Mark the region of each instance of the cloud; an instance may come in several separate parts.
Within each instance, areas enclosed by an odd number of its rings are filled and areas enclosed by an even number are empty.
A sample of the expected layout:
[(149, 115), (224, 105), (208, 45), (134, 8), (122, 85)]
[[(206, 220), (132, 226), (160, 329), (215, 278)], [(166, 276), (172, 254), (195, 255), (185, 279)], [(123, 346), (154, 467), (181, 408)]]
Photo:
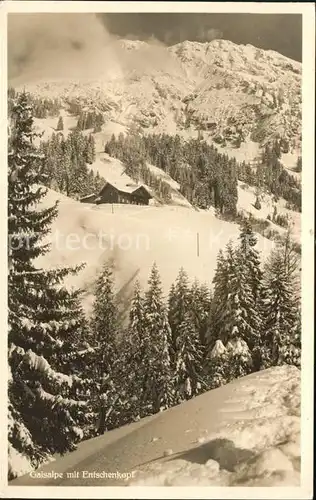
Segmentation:
[(202, 42), (209, 42), (215, 39), (219, 39), (223, 37), (223, 33), (221, 30), (201, 25), (197, 26), (192, 25), (189, 28), (185, 26), (180, 26), (173, 30), (169, 30), (164, 33), (164, 40), (167, 45), (171, 45), (177, 43), (182, 42), (186, 40)]
[(200, 27), (197, 34), (197, 40), (203, 42), (209, 42), (215, 39), (219, 39), (223, 37), (223, 33), (221, 30), (213, 28), (204, 27)]
[(94, 14), (10, 14), (8, 18), (8, 71), (10, 80), (23, 77), (24, 80), (36, 78), (66, 78), (97, 77), (101, 71), (119, 71), (118, 63), (111, 49), (113, 38), (109, 35), (104, 26)]
[(117, 36), (109, 33), (103, 20), (94, 14), (53, 14), (10, 14), (8, 24), (8, 68), (10, 84), (15, 85), (23, 84), (33, 80), (66, 79), (106, 79), (110, 77), (123, 77), (127, 72), (136, 71), (146, 72), (163, 69), (170, 72), (179, 71), (173, 58), (168, 56), (165, 45), (153, 36), (147, 37), (144, 43), (137, 44), (137, 50), (130, 51), (126, 49)]

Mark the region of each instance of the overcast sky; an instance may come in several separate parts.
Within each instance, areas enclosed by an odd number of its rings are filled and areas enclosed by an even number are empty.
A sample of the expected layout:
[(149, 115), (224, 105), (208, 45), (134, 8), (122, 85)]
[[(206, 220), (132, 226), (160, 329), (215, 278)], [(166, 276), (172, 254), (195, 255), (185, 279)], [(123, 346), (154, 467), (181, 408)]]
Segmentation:
[(302, 55), (302, 16), (295, 14), (185, 14), (178, 13), (157, 14), (99, 14), (103, 21), (110, 32), (119, 36), (135, 39), (145, 39), (153, 37), (169, 45), (185, 40), (198, 41), (206, 41), (216, 38), (223, 38), (238, 43), (244, 44), (248, 43), (260, 48), (274, 50), (293, 59), (301, 61)]

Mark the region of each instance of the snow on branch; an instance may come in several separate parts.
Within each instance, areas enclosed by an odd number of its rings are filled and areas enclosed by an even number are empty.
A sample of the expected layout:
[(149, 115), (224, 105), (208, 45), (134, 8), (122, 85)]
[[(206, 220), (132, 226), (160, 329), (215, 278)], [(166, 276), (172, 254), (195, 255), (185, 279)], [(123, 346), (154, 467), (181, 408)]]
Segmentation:
[[(60, 395), (55, 396), (45, 391), (39, 383), (39, 385), (36, 391), (41, 400), (45, 401), (51, 405), (51, 409), (53, 409), (57, 406), (61, 405), (65, 408), (69, 408), (81, 406), (82, 407), (88, 404), (84, 401), (77, 401), (73, 399), (65, 398)], [(75, 422), (67, 411), (67, 418), (69, 419), (70, 423), (74, 424)]]
[(215, 344), (211, 352), (211, 358), (216, 358), (221, 356), (226, 353), (226, 349), (221, 340), (216, 340)]
[(75, 381), (81, 381), (78, 377), (74, 375), (69, 376), (59, 372), (57, 372), (51, 368), (50, 364), (47, 361), (43, 356), (39, 356), (30, 349), (26, 353), (22, 347), (11, 346), (10, 353), (16, 352), (18, 354), (22, 357), (22, 361), (29, 366), (29, 368), (33, 370), (38, 371), (45, 375), (49, 380), (54, 382), (59, 385), (66, 384), (71, 388)]

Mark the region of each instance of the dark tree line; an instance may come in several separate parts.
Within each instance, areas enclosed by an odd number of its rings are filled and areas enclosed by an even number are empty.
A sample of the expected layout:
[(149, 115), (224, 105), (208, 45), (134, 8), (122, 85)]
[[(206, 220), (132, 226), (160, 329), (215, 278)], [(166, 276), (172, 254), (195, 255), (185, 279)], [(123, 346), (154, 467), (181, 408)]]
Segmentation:
[(179, 135), (171, 136), (166, 134), (141, 136), (134, 134), (127, 136), (120, 135), (117, 140), (114, 135), (105, 147), (105, 152), (118, 158), (126, 164), (129, 171), (135, 176), (142, 177), (143, 166), (148, 162), (161, 169), (168, 174), (180, 184), (182, 194), (193, 204), (202, 208), (207, 208), (212, 205), (219, 209), (221, 213), (226, 212), (235, 213), (237, 200), (237, 163), (235, 159), (231, 159), (217, 152), (216, 148), (203, 141), (192, 139), (186, 142), (180, 139)]
[(86, 195), (99, 192), (105, 182), (98, 173), (94, 174), (92, 170), (87, 167), (95, 161), (95, 145), (93, 135), (85, 136), (77, 130), (69, 133), (66, 139), (62, 133), (53, 134), (49, 140), (41, 142), (39, 150), (43, 154), (44, 162), (44, 182), (45, 186), (58, 190), (68, 196), (75, 198), (79, 198)]
[[(214, 282), (214, 297), (212, 303), (210, 319), (212, 327), (210, 330), (209, 347), (214, 347), (219, 339), (227, 348), (227, 343), (240, 341), (246, 349), (248, 362), (243, 368), (244, 374), (266, 367), (284, 363), (300, 365), (300, 323), (297, 319), (299, 315), (299, 301), (297, 279), (299, 258), (289, 232), (284, 244), (274, 249), (262, 270), (259, 252), (255, 249), (256, 243), (256, 238), (249, 223), (244, 223), (240, 236), (240, 247), (234, 248), (231, 244), (227, 245), (225, 253), (220, 252)], [(286, 282), (283, 289), (280, 285)], [(286, 310), (292, 313), (285, 314)]]
[(136, 284), (130, 312), (129, 325), (123, 330), (113, 318), (117, 317), (112, 285), (114, 280), (111, 270), (105, 265), (98, 282), (104, 284), (96, 292), (93, 317), (102, 318), (98, 328), (104, 339), (102, 351), (106, 356), (108, 369), (106, 379), (116, 391), (117, 400), (111, 392), (109, 407), (105, 401), (103, 415), (111, 408), (112, 419), (104, 420), (100, 432), (157, 412), (255, 371), (282, 364), (292, 364), (300, 367), (301, 342), (299, 293), (297, 283), (298, 258), (289, 235), (284, 245), (277, 247), (263, 267), (256, 246), (256, 238), (249, 224), (245, 223), (241, 228), (238, 245), (228, 244), (224, 252), (219, 253), (212, 291), (208, 285), (195, 281), (191, 283), (184, 269), (180, 270), (177, 279), (171, 287), (168, 297), (164, 299), (158, 268), (154, 263), (148, 282), (147, 290), (143, 290)]
[(140, 143), (139, 145), (140, 136), (133, 134), (125, 136), (121, 133), (116, 140), (114, 133), (109, 141), (105, 146), (105, 152), (112, 156), (117, 158), (122, 162), (125, 167), (125, 173), (137, 182), (141, 181), (153, 189), (158, 197), (163, 201), (167, 203), (171, 201), (171, 190), (170, 185), (152, 172), (146, 164), (146, 154), (142, 147), (139, 149)]
[[(105, 181), (99, 174), (95, 174), (88, 166), (94, 162), (96, 157), (95, 148), (95, 142), (92, 133), (87, 136), (77, 129), (69, 133), (66, 138), (63, 133), (64, 125), (62, 116), (59, 117), (56, 128), (57, 133), (53, 133), (51, 137), (46, 141), (40, 141), (39, 151), (43, 157), (42, 183), (46, 186), (61, 192), (67, 196), (77, 199), (83, 196), (93, 193), (98, 193), (104, 185)], [(38, 106), (42, 106), (45, 112), (51, 104), (56, 111), (52, 111), (51, 116), (59, 116), (60, 104), (56, 101), (44, 100), (35, 99), (31, 94), (25, 94), (28, 104), (32, 110), (32, 117), (40, 117), (38, 113)], [(16, 100), (20, 94), (16, 93), (14, 89), (8, 89), (8, 112), (11, 123), (14, 123), (15, 105)]]
[[(39, 98), (29, 94), (28, 97), (29, 100), (32, 104), (33, 112), (33, 117), (41, 119), (45, 118), (54, 117), (58, 116), (61, 108), (61, 103), (59, 99)], [(8, 101), (9, 113), (13, 104), (12, 100), (18, 95), (14, 88), (10, 87), (8, 90)]]
[[(238, 163), (235, 159), (221, 153), (212, 145), (207, 144), (202, 137), (185, 141), (177, 135), (157, 134), (142, 136), (136, 133), (130, 133), (127, 137), (122, 134), (117, 138), (113, 135), (105, 147), (105, 151), (112, 156), (119, 158), (125, 166), (127, 174), (136, 181), (142, 181), (152, 188), (163, 202), (170, 203), (172, 199), (170, 185), (150, 170), (146, 163), (150, 163), (166, 172), (179, 183), (181, 192), (192, 204), (201, 208), (215, 207), (222, 215), (235, 216), (238, 197), (237, 188), (237, 179), (286, 200), (288, 208), (301, 211), (301, 183), (283, 167), (280, 161), (281, 154), (289, 151), (289, 143), (284, 139), (277, 139), (265, 146), (255, 167), (245, 162)], [(92, 129), (94, 133), (101, 131), (104, 120), (103, 112), (95, 110), (85, 110), (77, 100), (69, 100), (67, 104), (70, 112), (78, 117), (77, 131)], [(42, 99), (31, 97), (35, 117), (44, 118), (48, 116), (58, 116), (61, 104), (57, 99)], [(9, 109), (11, 98), (15, 96), (15, 89), (9, 88)], [(302, 168), (301, 157), (297, 161), (296, 171), (300, 172)], [(61, 116), (58, 122), (57, 131), (64, 130)]]
[(95, 111), (80, 111), (78, 120), (77, 125), (77, 129), (83, 131), (83, 130), (92, 129), (94, 133), (100, 132), (102, 130), (102, 126), (104, 123), (104, 118), (102, 113), (98, 113)]
[[(142, 136), (138, 134), (132, 134), (125, 136), (121, 133), (117, 139), (114, 134), (105, 146), (105, 152), (112, 156), (119, 158), (126, 166), (127, 172), (132, 178), (141, 179), (150, 185), (146, 174), (148, 170), (146, 161), (163, 170), (179, 183), (181, 192), (192, 204), (202, 208), (213, 206), (222, 214), (232, 216), (236, 215), (236, 206), (238, 199), (237, 180), (240, 180), (259, 189), (273, 194), (276, 198), (283, 197), (292, 209), (301, 211), (301, 183), (283, 167), (280, 161), (281, 153), (287, 151), (281, 140), (277, 140), (271, 145), (266, 145), (256, 166), (252, 166), (245, 162), (238, 163), (235, 158), (230, 158), (226, 155), (221, 153), (213, 146), (200, 139), (192, 139), (185, 141), (178, 136), (171, 136), (167, 134), (157, 134)], [(301, 169), (301, 160), (298, 160), (297, 169)]]

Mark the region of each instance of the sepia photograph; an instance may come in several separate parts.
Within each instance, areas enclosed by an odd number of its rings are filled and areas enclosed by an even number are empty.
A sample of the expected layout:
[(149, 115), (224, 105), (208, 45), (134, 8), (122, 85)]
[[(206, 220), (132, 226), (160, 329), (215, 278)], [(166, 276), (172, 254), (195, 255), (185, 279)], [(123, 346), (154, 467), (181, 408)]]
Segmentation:
[[(7, 145), (3, 216), (7, 229), (6, 272), (3, 278), (7, 292), (4, 329), (7, 333), (3, 377), (7, 399), (4, 448), (7, 458), (6, 495), (29, 498), (28, 487), (45, 497), (88, 498), (98, 486), (100, 498), (137, 498), (159, 498), (150, 487), (167, 487), (162, 495), (176, 498), (176, 487), (184, 488), (178, 498), (239, 498), (267, 498), (299, 498), (303, 491), (312, 498), (313, 314), (314, 191), (313, 111), (314, 105), (314, 6), (306, 4), (263, 5), (218, 3), (168, 3), (148, 2), (103, 2), (90, 2), (48, 2), (6, 1), (2, 18), (6, 39), (4, 108), (8, 111), (2, 143)], [(105, 487), (119, 487), (115, 493)]]

